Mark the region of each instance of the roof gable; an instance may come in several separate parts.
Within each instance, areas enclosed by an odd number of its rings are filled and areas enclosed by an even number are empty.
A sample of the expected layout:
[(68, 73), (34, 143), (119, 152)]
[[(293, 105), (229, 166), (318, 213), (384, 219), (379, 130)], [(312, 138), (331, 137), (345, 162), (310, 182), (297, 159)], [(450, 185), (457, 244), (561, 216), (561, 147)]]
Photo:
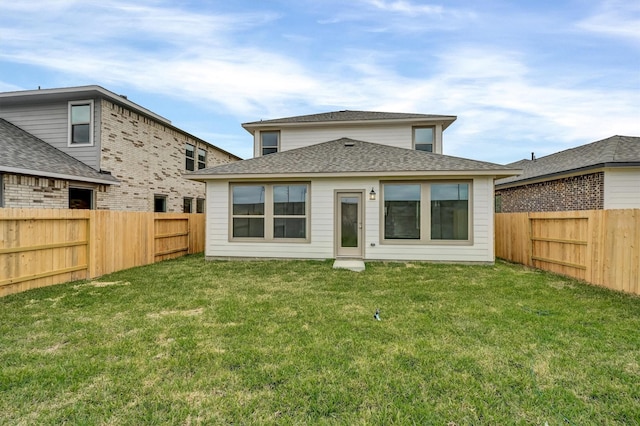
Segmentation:
[(427, 122), (443, 122), (443, 129), (445, 129), (458, 118), (456, 116), (411, 113), (399, 113), (366, 111), (343, 110), (338, 111), (289, 117), (276, 119), (255, 121), (241, 124), (247, 130), (264, 126), (282, 125), (289, 126), (312, 124), (338, 124), (343, 123), (347, 124), (364, 123), (370, 124), (376, 122), (380, 123), (403, 122), (414, 123)]
[(0, 171), (39, 176), (106, 184), (116, 184), (120, 181), (108, 174), (101, 173), (40, 139), (5, 120), (0, 117), (0, 149), (3, 153), (0, 157)]
[(470, 174), (474, 172), (492, 173), (503, 176), (520, 172), (508, 166), (402, 148), (344, 138), (336, 140), (241, 161), (196, 171), (185, 175), (191, 179), (221, 179), (225, 177), (244, 177), (278, 175), (305, 175), (364, 174), (374, 174), (379, 175), (400, 173), (408, 175), (432, 172), (444, 172)]
[(579, 170), (600, 167), (611, 167), (629, 165), (640, 165), (640, 137), (616, 135), (605, 139), (555, 153), (532, 160), (522, 160), (507, 165), (524, 169), (520, 176), (514, 176), (498, 180), (496, 185), (503, 185), (535, 179), (541, 179), (545, 177), (574, 172)]

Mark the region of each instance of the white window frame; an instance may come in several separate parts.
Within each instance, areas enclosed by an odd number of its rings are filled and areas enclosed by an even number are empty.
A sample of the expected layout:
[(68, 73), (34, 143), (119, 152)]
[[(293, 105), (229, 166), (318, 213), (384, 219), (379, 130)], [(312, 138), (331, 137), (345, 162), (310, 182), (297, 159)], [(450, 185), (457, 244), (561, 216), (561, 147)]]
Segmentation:
[[(268, 155), (277, 153), (281, 152), (280, 146), (281, 144), (281, 132), (278, 130), (267, 130), (263, 131), (260, 131), (259, 137), (260, 143), (260, 156)], [(263, 145), (263, 134), (274, 133), (277, 135), (277, 143), (275, 148), (276, 150), (275, 152), (266, 154), (264, 152), (265, 148)], [(266, 148), (273, 149), (273, 147), (272, 147), (268, 147)]]
[(196, 201), (196, 213), (205, 213), (206, 211), (206, 199), (204, 198), (197, 198)]
[(416, 143), (416, 131), (422, 129), (431, 129), (432, 133), (431, 151), (419, 150), (421, 151), (434, 153), (436, 150), (436, 130), (435, 126), (414, 126), (412, 129), (412, 146), (414, 150), (418, 150), (415, 145), (426, 145), (423, 143)]
[[(68, 137), (67, 143), (68, 147), (83, 147), (94, 146), (94, 134), (95, 130), (94, 125), (94, 101), (91, 99), (87, 100), (72, 101), (68, 102)], [(89, 143), (73, 143), (72, 138), (72, 131), (73, 127), (72, 118), (72, 108), (75, 106), (81, 106), (84, 105), (89, 105), (90, 111), (89, 124)]]
[[(206, 168), (207, 164), (207, 150), (202, 148), (196, 148), (196, 161), (197, 165), (196, 166), (197, 170), (201, 169)], [(203, 157), (204, 158), (201, 162), (200, 157), (201, 152), (204, 154)]]
[[(197, 166), (195, 165), (197, 164), (196, 157), (196, 148), (195, 144), (185, 143), (184, 149), (185, 155), (185, 170), (190, 171), (195, 171)], [(191, 151), (193, 154), (190, 158), (188, 155), (188, 151), (187, 147), (192, 147)], [(187, 164), (189, 160), (191, 160), (193, 164), (193, 168), (190, 169)]]
[[(183, 197), (183, 213), (194, 213), (194, 198), (192, 197)], [(187, 202), (189, 207), (188, 209), (189, 211), (187, 212), (185, 208), (185, 207), (187, 204)]]
[[(68, 189), (69, 204), (71, 200), (71, 191), (74, 190), (83, 190), (90, 191), (90, 206), (88, 210), (93, 210), (95, 209), (96, 199), (96, 188), (92, 187), (88, 187), (75, 185), (70, 185)], [(71, 209), (71, 206), (68, 207)]]
[[(311, 198), (309, 182), (290, 182), (267, 182), (235, 183), (229, 183), (228, 240), (231, 242), (249, 242), (290, 243), (310, 243), (310, 224), (311, 220), (310, 215), (311, 210), (310, 203)], [(305, 215), (274, 215), (274, 186), (306, 186)], [(263, 186), (265, 190), (264, 193), (264, 215), (233, 215), (233, 188), (242, 186)], [(305, 238), (278, 238), (274, 237), (274, 224), (277, 218), (305, 218)], [(264, 218), (264, 237), (234, 237), (233, 232), (233, 218)]]
[[(381, 190), (380, 215), (380, 238), (381, 244), (398, 245), (473, 245), (473, 180), (459, 179), (454, 180), (436, 180), (402, 181), (383, 181), (380, 186)], [(433, 239), (431, 235), (431, 184), (468, 184), (468, 207), (467, 228), (468, 232), (467, 239), (463, 240)], [(420, 218), (419, 227), (421, 231), (419, 239), (389, 239), (385, 238), (385, 225), (386, 221), (385, 200), (385, 193), (386, 185), (420, 185)]]
[[(154, 194), (154, 200), (153, 211), (156, 213), (164, 213), (168, 212), (168, 196), (163, 194)], [(160, 211), (156, 211), (155, 206), (155, 204), (157, 200), (162, 200), (163, 204), (164, 210)]]

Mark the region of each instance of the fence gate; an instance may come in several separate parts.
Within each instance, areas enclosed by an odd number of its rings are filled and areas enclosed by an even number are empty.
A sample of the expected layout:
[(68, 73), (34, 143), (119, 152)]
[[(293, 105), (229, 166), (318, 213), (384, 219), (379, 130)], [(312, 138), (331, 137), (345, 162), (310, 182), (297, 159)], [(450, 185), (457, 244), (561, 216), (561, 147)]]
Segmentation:
[(589, 217), (555, 217), (529, 217), (530, 253), (531, 266), (586, 280), (589, 221)]

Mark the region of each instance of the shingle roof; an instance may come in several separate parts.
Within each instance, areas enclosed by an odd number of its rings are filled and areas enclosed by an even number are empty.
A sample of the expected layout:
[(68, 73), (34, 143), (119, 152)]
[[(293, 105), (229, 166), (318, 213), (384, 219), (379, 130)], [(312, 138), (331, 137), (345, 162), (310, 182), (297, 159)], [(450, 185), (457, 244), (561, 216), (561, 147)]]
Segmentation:
[(395, 120), (429, 120), (440, 119), (448, 121), (453, 121), (457, 118), (456, 116), (423, 114), (413, 113), (394, 113), (384, 112), (362, 111), (343, 110), (339, 111), (305, 115), (244, 123), (243, 126), (259, 125), (264, 124), (304, 123), (336, 122), (345, 121)]
[(0, 171), (40, 176), (55, 177), (65, 179), (106, 184), (115, 184), (119, 182), (116, 178), (108, 174), (101, 173), (40, 139), (5, 120), (0, 118), (0, 161)]
[(519, 172), (508, 166), (444, 155), (395, 147), (345, 138), (336, 140), (210, 168), (188, 173), (185, 177), (193, 179), (220, 178), (227, 176), (236, 176), (249, 177), (259, 175), (296, 175), (319, 174), (327, 175), (352, 173), (384, 175), (386, 173), (407, 175), (434, 172), (447, 172), (469, 174), (478, 172), (503, 176)]
[(496, 186), (504, 185), (534, 179), (538, 179), (579, 170), (605, 166), (610, 167), (629, 165), (635, 165), (640, 166), (640, 137), (626, 136), (620, 136), (616, 135), (605, 139), (556, 153), (533, 160), (522, 160), (507, 165), (522, 169), (523, 173), (519, 176), (508, 177), (496, 181)]

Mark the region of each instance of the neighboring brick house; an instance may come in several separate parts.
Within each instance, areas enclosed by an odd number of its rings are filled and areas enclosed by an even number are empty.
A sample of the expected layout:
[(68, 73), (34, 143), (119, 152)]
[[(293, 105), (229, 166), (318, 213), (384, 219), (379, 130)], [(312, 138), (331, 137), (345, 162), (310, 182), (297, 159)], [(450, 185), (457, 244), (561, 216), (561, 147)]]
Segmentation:
[(201, 212), (205, 207), (205, 184), (182, 178), (185, 172), (236, 161), (240, 158), (186, 132), (172, 125), (170, 121), (134, 103), (99, 86), (76, 87), (0, 93), (0, 207), (83, 208), (132, 211)]
[(612, 137), (536, 159), (520, 161), (507, 165), (524, 170), (521, 175), (500, 179), (495, 182), (496, 212), (530, 212), (640, 208), (640, 137), (621, 136)]

